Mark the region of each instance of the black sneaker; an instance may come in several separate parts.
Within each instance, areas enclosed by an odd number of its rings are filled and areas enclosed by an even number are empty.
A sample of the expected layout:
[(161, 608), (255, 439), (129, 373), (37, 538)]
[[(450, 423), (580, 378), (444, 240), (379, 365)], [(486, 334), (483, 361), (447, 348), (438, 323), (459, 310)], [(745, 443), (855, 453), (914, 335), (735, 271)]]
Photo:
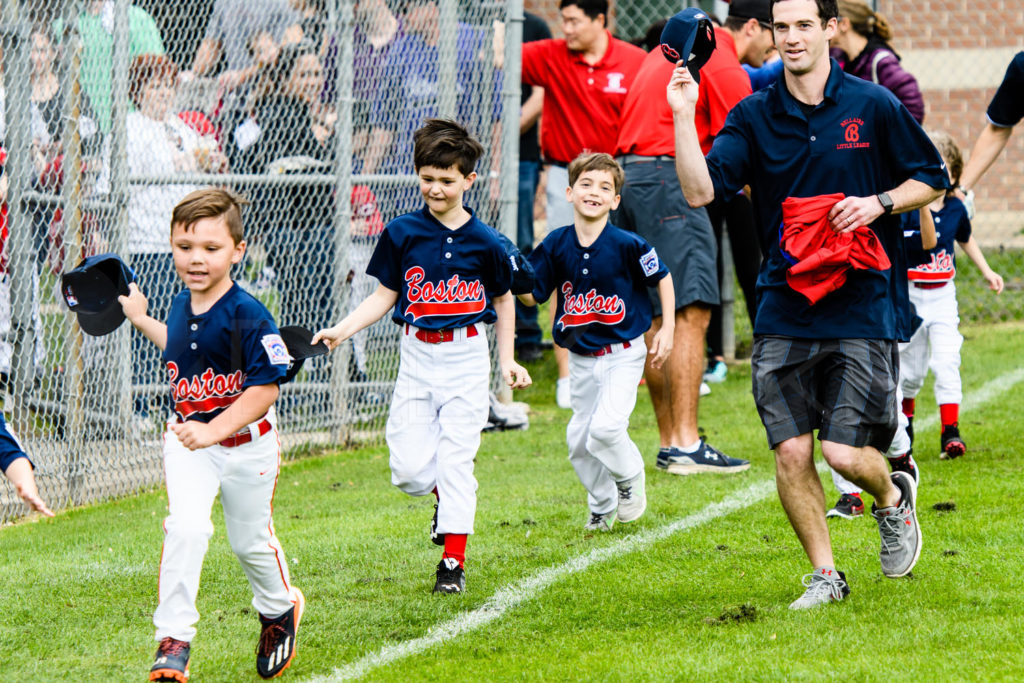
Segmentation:
[(290, 664), (296, 652), (297, 634), (305, 603), (304, 596), (297, 587), (291, 586), (291, 592), (293, 607), (279, 617), (269, 618), (259, 615), (262, 628), (257, 650), (257, 671), (261, 677), (267, 679), (279, 676)]
[(701, 438), (699, 447), (695, 453), (687, 453), (676, 448), (672, 448), (668, 458), (667, 471), (671, 474), (687, 475), (700, 472), (733, 473), (747, 470), (750, 466), (750, 461), (729, 457), (708, 444)]
[(659, 448), (656, 459), (656, 469), (667, 470), (670, 456), (672, 455), (672, 449), (668, 447)]
[(825, 513), (827, 518), (837, 517), (845, 519), (853, 519), (864, 515), (864, 504), (860, 495), (855, 493), (850, 494), (842, 494), (836, 504), (829, 510)]
[(889, 465), (892, 472), (901, 471), (910, 475), (914, 480), (916, 484), (920, 485), (920, 477), (919, 470), (913, 457), (911, 448), (907, 453), (902, 456), (888, 459)]
[(464, 592), (466, 579), (464, 570), (455, 558), (443, 558), (439, 564), (436, 571), (436, 581), (432, 592), (436, 593), (453, 594), (460, 594)]
[(944, 427), (941, 435), (941, 446), (940, 459), (951, 459), (962, 456), (966, 453), (966, 445), (964, 441), (961, 437), (958, 428), (958, 424), (954, 423), (953, 425), (948, 425)]
[(187, 683), (189, 676), (190, 643), (168, 637), (160, 641), (154, 663), (151, 668), (149, 675), (149, 681), (176, 681), (180, 683)]
[(430, 539), (435, 545), (444, 546), (445, 542), (445, 534), (437, 533), (438, 513), (438, 504), (434, 504), (434, 511), (430, 527)]

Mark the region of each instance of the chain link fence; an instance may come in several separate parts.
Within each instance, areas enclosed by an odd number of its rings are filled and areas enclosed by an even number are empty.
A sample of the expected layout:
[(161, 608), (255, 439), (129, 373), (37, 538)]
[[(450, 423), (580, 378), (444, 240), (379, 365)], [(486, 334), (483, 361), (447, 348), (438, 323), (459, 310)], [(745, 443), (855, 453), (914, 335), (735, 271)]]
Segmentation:
[[(203, 186), (230, 186), (251, 201), (244, 215), (248, 252), (233, 277), (268, 307), (280, 325), (300, 324), (315, 330), (336, 322), (377, 286), (364, 270), (386, 221), (422, 205), (412, 165), (412, 132), (429, 116), (459, 119), (483, 142), (487, 152), (467, 201), (484, 221), (500, 229), (514, 218), (517, 180), (512, 169), (519, 134), (515, 116), (502, 118), (503, 96), (518, 111), (518, 74), (505, 94), (502, 75), (494, 67), (492, 22), (507, 15), (506, 3), (442, 0), (199, 0), (190, 3), (109, 1), (3, 1), (0, 118), (4, 239), (0, 304), (0, 370), (4, 385), (3, 412), (35, 463), (42, 495), (55, 509), (106, 498), (156, 484), (161, 480), (161, 435), (170, 411), (169, 390), (158, 350), (127, 323), (105, 338), (84, 337), (59, 297), (59, 277), (90, 253), (117, 252), (132, 266), (154, 317), (165, 320), (172, 298), (183, 287), (174, 272), (169, 245), (170, 210), (186, 193)], [(398, 367), (398, 327), (387, 316), (325, 359), (307, 363), (295, 381), (283, 387), (276, 408), (284, 448), (381, 440), (390, 392)], [(0, 486), (0, 523), (25, 511), (5, 479)], [(508, 54), (518, 54), (518, 42), (509, 40)]]

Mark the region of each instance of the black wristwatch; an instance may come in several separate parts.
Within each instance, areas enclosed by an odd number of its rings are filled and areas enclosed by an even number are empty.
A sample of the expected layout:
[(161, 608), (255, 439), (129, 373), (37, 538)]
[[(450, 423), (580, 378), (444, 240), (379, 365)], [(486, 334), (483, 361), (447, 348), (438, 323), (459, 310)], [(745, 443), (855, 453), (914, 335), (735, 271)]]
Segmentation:
[(884, 214), (889, 215), (892, 213), (894, 207), (893, 202), (887, 193), (883, 192), (876, 195), (876, 196), (880, 203), (883, 208)]

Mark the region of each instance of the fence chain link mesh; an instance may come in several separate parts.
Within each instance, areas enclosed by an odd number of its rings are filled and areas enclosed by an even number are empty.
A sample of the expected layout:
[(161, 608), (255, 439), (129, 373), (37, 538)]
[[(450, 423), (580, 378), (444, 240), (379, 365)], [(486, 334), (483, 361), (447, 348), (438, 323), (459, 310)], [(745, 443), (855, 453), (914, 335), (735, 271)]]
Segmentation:
[[(559, 38), (558, 0), (200, 0), (184, 3), (159, 0), (2, 1), (0, 131), (5, 238), (0, 285), (0, 372), (5, 385), (4, 414), (35, 462), (43, 496), (58, 508), (135, 491), (160, 482), (160, 435), (169, 410), (167, 385), (157, 352), (126, 324), (107, 338), (84, 337), (60, 300), (58, 276), (88, 254), (115, 251), (131, 263), (157, 317), (164, 315), (178, 286), (167, 244), (170, 209), (193, 188), (225, 184), (252, 201), (245, 215), (248, 250), (235, 278), (269, 307), (280, 325), (301, 324), (315, 329), (337, 320), (376, 286), (364, 269), (377, 235), (385, 222), (420, 205), (412, 172), (410, 133), (428, 115), (446, 115), (464, 122), (488, 150), (468, 201), (485, 221), (514, 236), (516, 115), (519, 92), (492, 67), (492, 23), (524, 8), (545, 18)], [(284, 447), (379, 441), (398, 362), (397, 326), (385, 318), (325, 359), (307, 364), (295, 382), (285, 386), (277, 405)], [(957, 42), (955, 14), (903, 12), (901, 0), (877, 0), (876, 8), (891, 20), (905, 67), (919, 79), (928, 111), (924, 125), (951, 133), (966, 155), (984, 124), (983, 111), (1020, 41), (997, 47)], [(977, 269), (961, 254), (958, 292), (962, 319), (981, 322), (1024, 318), (1024, 196), (1020, 191), (1024, 154), (1024, 136), (1018, 132), (977, 190), (975, 233), (992, 266), (1006, 278), (1007, 290), (998, 298), (987, 291)], [(615, 0), (609, 26), (619, 38), (642, 43), (652, 24), (691, 4), (724, 18), (729, 6), (720, 0)], [(0, 486), (0, 522), (21, 515), (25, 510), (4, 479)], [(1014, 13), (998, 23), (1002, 37), (1024, 35), (1024, 18)], [(750, 340), (749, 322), (735, 314), (738, 347)], [(519, 53), (510, 30), (506, 54)]]
[[(279, 325), (303, 325), (314, 330), (334, 324), (377, 286), (364, 270), (386, 221), (422, 205), (412, 165), (412, 132), (431, 115), (459, 119), (485, 144), (479, 179), (466, 201), (486, 223), (502, 228), (502, 204), (515, 204), (516, 179), (501, 173), (502, 94), (518, 107), (518, 89), (505, 94), (492, 49), (493, 22), (507, 16), (506, 2), (457, 2), (453, 0), (259, 0), (2, 2), (3, 111), (0, 115), (6, 241), (0, 297), (0, 366), (5, 386), (3, 413), (35, 464), (42, 495), (54, 509), (129, 493), (161, 481), (161, 435), (171, 411), (168, 383), (158, 350), (127, 323), (105, 338), (84, 336), (59, 295), (60, 276), (87, 255), (115, 251), (133, 268), (154, 317), (165, 320), (173, 296), (183, 287), (173, 268), (169, 242), (171, 209), (188, 192), (204, 186), (229, 186), (250, 200), (244, 214), (247, 253), (232, 275), (269, 308)], [(295, 381), (283, 386), (276, 408), (284, 448), (380, 441), (398, 361), (399, 327), (386, 316), (325, 359), (308, 360)], [(0, 523), (24, 513), (25, 509), (5, 479), (0, 486)]]

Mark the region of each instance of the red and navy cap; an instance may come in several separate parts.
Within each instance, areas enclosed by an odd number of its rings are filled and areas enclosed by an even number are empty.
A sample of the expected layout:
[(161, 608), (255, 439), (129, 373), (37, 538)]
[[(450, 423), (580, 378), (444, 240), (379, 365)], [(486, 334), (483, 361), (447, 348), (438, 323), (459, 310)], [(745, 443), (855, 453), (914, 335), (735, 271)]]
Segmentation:
[(74, 269), (62, 275), (61, 290), (64, 300), (70, 310), (76, 313), (82, 331), (94, 336), (106, 335), (117, 329), (125, 318), (122, 308), (117, 299), (121, 294), (127, 296), (130, 292), (128, 284), (135, 281), (135, 272), (115, 254), (109, 253), (87, 257)]
[(661, 50), (666, 59), (674, 64), (682, 60), (684, 66), (688, 67), (695, 80), (699, 81), (699, 70), (709, 59), (716, 46), (713, 24), (709, 15), (698, 8), (691, 7), (683, 10), (669, 19), (661, 35)]

